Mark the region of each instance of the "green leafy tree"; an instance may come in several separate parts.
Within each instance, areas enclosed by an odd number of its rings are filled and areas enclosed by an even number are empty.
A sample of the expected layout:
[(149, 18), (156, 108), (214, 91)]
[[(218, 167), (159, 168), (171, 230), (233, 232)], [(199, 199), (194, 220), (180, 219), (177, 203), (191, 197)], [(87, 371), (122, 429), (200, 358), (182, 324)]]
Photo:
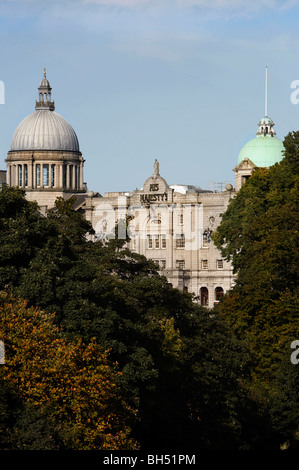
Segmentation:
[[(43, 309), (47, 313), (55, 313), (54, 320), (74, 346), (72, 357), (78, 358), (81, 343), (90, 344), (93, 340), (105, 350), (109, 349), (109, 359), (119, 367), (114, 381), (129, 407), (137, 410), (133, 426), (133, 435), (143, 449), (156, 448), (187, 449), (256, 446), (253, 429), (252, 416), (260, 420), (260, 427), (267, 435), (262, 406), (250, 397), (246, 384), (248, 372), (248, 357), (239, 340), (233, 337), (224, 322), (197, 304), (191, 295), (173, 288), (166, 278), (158, 274), (156, 265), (144, 257), (128, 250), (123, 239), (119, 239), (118, 232), (129, 221), (119, 221), (115, 229), (115, 237), (105, 242), (90, 242), (85, 238), (91, 228), (82, 215), (74, 210), (71, 201), (58, 200), (55, 209), (46, 217), (41, 217), (32, 204), (24, 200), (23, 194), (11, 188), (1, 197), (15, 200), (15, 212), (3, 211), (1, 222), (16, 230), (20, 219), (25, 227), (27, 214), (30, 231), (36, 233), (31, 247), (29, 236), (19, 231), (18, 238), (28, 250), (28, 257), (18, 266), (16, 258), (10, 257), (6, 262), (18, 275), (12, 276), (6, 275), (5, 283), (10, 282), (12, 291), (18, 296), (27, 300), (29, 305)], [(87, 435), (73, 424), (87, 415), (87, 411), (76, 398), (72, 406), (79, 410), (67, 416), (60, 431), (63, 435), (69, 428), (73, 437), (63, 438), (66, 445), (83, 448), (85, 442), (98, 442), (91, 432)], [(66, 354), (55, 372), (68, 392), (66, 400), (73, 396), (68, 384), (63, 379), (66, 370), (72, 370), (72, 376), (81, 381), (82, 368), (77, 369)], [(3, 235), (8, 251), (14, 252), (15, 238), (4, 231)], [(51, 403), (42, 402), (46, 408), (56, 400), (52, 385), (51, 392), (43, 395), (50, 397)], [(38, 392), (48, 385), (28, 378), (26, 383), (39, 383), (35, 388)], [(93, 350), (91, 345), (86, 361)], [(55, 410), (55, 416), (60, 418), (59, 411)]]
[[(25, 302), (1, 291), (0, 300), (0, 337), (5, 345), (5, 364), (1, 366), (3, 380), (7, 387), (13, 387), (31, 412), (27, 421), (34, 420), (32, 414), (43, 417), (45, 423), (49, 422), (61, 441), (63, 448), (76, 450), (123, 449), (137, 449), (137, 443), (131, 438), (129, 424), (133, 412), (123, 399), (120, 389), (116, 384), (117, 373), (114, 369), (112, 363), (108, 361), (107, 354), (93, 340), (86, 345), (80, 340), (73, 342), (67, 342), (53, 322), (53, 316), (33, 307), (28, 308)], [(39, 419), (33, 424), (37, 428), (44, 422)], [(22, 439), (28, 439), (23, 430), (21, 434)], [(17, 424), (13, 428), (17, 438)], [(24, 429), (25, 416), (22, 420)]]
[[(239, 338), (247, 343), (253, 361), (251, 371), (251, 389), (260, 394), (269, 405), (272, 418), (273, 432), (279, 431), (280, 438), (294, 440), (297, 430), (297, 404), (295, 399), (293, 413), (284, 401), (294, 393), (292, 389), (298, 387), (298, 378), (296, 373), (291, 381), (290, 371), (296, 372), (289, 365), (283, 373), (285, 352), (293, 339), (299, 338), (299, 319), (298, 315), (299, 299), (298, 280), (299, 258), (299, 170), (299, 131), (288, 134), (284, 140), (285, 154), (283, 160), (269, 169), (261, 168), (256, 170), (230, 203), (214, 236), (214, 241), (224, 257), (232, 262), (236, 276), (236, 284), (224, 298), (216, 310)], [(284, 379), (286, 385), (278, 392), (278, 383), (282, 386)], [(277, 442), (275, 435), (272, 440)]]

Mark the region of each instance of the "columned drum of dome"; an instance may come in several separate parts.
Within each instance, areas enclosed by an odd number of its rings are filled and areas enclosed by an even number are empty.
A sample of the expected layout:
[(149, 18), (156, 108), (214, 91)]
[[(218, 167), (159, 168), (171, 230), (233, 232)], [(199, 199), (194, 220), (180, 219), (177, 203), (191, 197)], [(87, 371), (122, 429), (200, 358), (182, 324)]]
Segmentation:
[(53, 205), (56, 197), (61, 196), (66, 197), (72, 193), (84, 193), (83, 174), (84, 160), (80, 151), (78, 138), (72, 126), (59, 114), (54, 111), (55, 107), (51, 97), (51, 88), (45, 73), (38, 89), (38, 99), (35, 106), (35, 111), (25, 118), (19, 125), (14, 133), (6, 161), (7, 165), (7, 185), (12, 186), (18, 186), (26, 189), (26, 196), (31, 200), (35, 200), (45, 206)]

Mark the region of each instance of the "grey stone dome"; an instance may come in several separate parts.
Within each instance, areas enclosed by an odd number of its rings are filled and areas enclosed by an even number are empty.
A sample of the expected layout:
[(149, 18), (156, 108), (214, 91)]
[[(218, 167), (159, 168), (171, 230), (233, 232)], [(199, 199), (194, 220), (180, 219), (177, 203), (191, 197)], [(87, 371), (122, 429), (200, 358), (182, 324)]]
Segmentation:
[(79, 152), (79, 144), (77, 136), (71, 125), (60, 115), (54, 111), (47, 109), (37, 110), (28, 116), (22, 121), (14, 132), (11, 144), (10, 151), (37, 150), (55, 150)]

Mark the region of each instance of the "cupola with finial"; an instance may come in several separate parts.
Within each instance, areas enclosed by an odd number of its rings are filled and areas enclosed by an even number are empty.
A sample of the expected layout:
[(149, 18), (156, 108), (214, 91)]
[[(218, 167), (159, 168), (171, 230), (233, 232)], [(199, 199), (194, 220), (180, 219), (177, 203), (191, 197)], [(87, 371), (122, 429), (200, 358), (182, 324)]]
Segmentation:
[(44, 67), (44, 75), (42, 80), (38, 89), (39, 95), (39, 99), (36, 103), (35, 109), (38, 110), (43, 110), (41, 109), (47, 110), (54, 111), (55, 107), (54, 101), (51, 101), (51, 91), (52, 89), (49, 82), (46, 77), (46, 70)]

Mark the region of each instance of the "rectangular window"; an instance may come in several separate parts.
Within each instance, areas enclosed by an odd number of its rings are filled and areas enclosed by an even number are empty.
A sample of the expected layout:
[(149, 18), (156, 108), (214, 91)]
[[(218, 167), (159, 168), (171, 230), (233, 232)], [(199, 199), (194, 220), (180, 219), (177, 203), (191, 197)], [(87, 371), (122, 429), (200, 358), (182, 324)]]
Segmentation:
[(217, 269), (223, 269), (223, 259), (220, 259), (216, 260), (216, 265)]
[(76, 164), (75, 169), (75, 189), (78, 189), (78, 168)]
[(66, 174), (66, 167), (64, 164), (63, 169), (63, 188), (66, 188), (66, 179), (67, 181)]
[(148, 249), (152, 249), (153, 247), (153, 240), (151, 235), (149, 235), (147, 236), (148, 240)]
[(179, 269), (185, 269), (185, 260), (176, 260), (176, 268)]
[(28, 166), (26, 163), (24, 166), (24, 186), (28, 186)]
[(176, 237), (176, 248), (185, 248), (185, 235), (183, 234), (177, 234)]
[(40, 164), (37, 164), (36, 167), (36, 186), (40, 186), (40, 181), (41, 183), (40, 178)]
[(21, 187), (22, 187), (22, 165), (18, 165), (18, 186)]
[(43, 167), (43, 186), (49, 186), (49, 166), (48, 164), (44, 164)]
[(202, 270), (208, 270), (208, 260), (202, 260)]
[(53, 163), (51, 166), (51, 187), (54, 187), (55, 185), (55, 166)]
[(166, 260), (160, 260), (160, 265), (162, 269), (165, 269), (166, 267)]
[(158, 249), (160, 248), (160, 244), (159, 235), (156, 235), (154, 236), (155, 240), (155, 248)]
[(73, 186), (73, 165), (70, 165), (69, 168), (69, 188), (72, 188)]
[(166, 235), (161, 235), (161, 245), (162, 249), (166, 249)]

